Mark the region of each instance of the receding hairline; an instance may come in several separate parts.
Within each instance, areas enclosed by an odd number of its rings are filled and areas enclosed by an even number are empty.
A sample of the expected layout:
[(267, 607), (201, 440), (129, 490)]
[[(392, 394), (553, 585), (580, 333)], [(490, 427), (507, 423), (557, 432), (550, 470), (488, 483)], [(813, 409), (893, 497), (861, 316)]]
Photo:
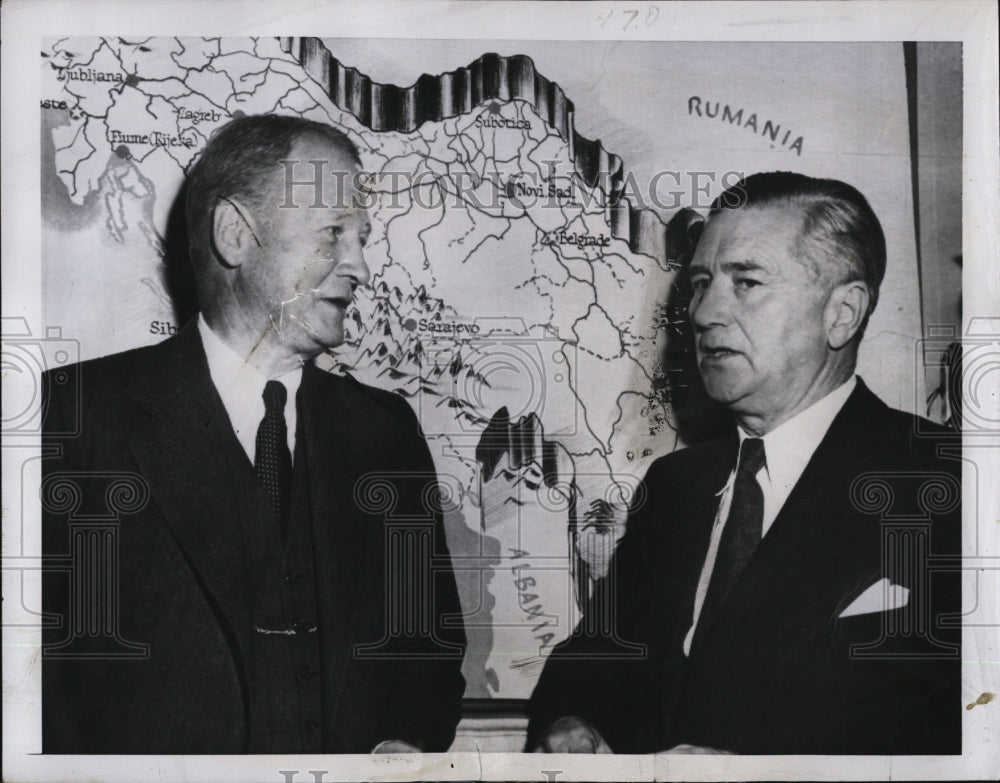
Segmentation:
[[(276, 173), (282, 170), (281, 161), (289, 159), (296, 147), (306, 142), (324, 143), (329, 148), (335, 149), (360, 170), (362, 166), (359, 149), (345, 132), (334, 126), (313, 121), (309, 126), (286, 127), (283, 145), (286, 150), (282, 156), (270, 161), (266, 161), (258, 168)], [(232, 187), (222, 188), (215, 182), (208, 185), (209, 189), (215, 189), (220, 195), (252, 197), (256, 194), (262, 194), (265, 189), (251, 188), (256, 193), (240, 193)], [(215, 132), (221, 135), (210, 138), (206, 151), (210, 150), (226, 136), (227, 125)], [(228, 125), (238, 126), (254, 119), (265, 119), (272, 115), (261, 115), (251, 118), (239, 118)], [(255, 131), (258, 129), (250, 126), (247, 131)], [(195, 165), (197, 171), (201, 159)]]
[[(261, 206), (262, 201), (276, 194), (280, 198), (284, 198), (287, 173), (286, 165), (283, 161), (294, 161), (292, 167), (292, 175), (297, 187), (311, 187), (311, 179), (314, 173), (310, 161), (317, 160), (333, 163), (333, 156), (317, 157), (315, 153), (296, 158), (296, 150), (302, 151), (304, 145), (311, 143), (334, 150), (346, 165), (334, 168), (332, 172), (348, 174), (362, 170), (362, 165), (357, 150), (351, 145), (349, 140), (328, 136), (317, 130), (308, 129), (293, 137), (285, 156), (272, 162), (268, 169), (269, 175), (267, 181), (258, 183), (254, 190), (253, 199), (257, 206)], [(324, 167), (320, 177), (325, 177), (329, 171)], [(307, 164), (304, 170), (299, 170), (299, 164)]]
[[(762, 202), (756, 202), (738, 207), (729, 207), (711, 210), (706, 230), (724, 215), (767, 213), (790, 217), (789, 256), (809, 273), (815, 283), (821, 286), (824, 292), (828, 292), (838, 285), (856, 280), (869, 286), (855, 263), (851, 265), (842, 257), (832, 255), (824, 242), (821, 232), (815, 229), (810, 229), (808, 209), (812, 204), (824, 203), (828, 200), (806, 194), (800, 198), (796, 193), (781, 196)], [(754, 256), (746, 259), (766, 269), (768, 265)]]

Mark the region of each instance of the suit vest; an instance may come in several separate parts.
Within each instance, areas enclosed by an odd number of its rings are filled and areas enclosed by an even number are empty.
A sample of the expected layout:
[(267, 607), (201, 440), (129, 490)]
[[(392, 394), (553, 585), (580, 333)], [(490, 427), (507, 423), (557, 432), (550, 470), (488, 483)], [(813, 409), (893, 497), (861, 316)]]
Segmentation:
[(322, 678), (330, 673), (323, 672), (308, 473), (302, 410), (299, 406), (287, 537), (282, 542), (278, 521), (251, 469), (247, 472), (250, 485), (244, 498), (255, 507), (248, 513), (246, 546), (254, 592), (251, 607), (254, 630), (249, 636), (251, 660), (246, 664), (246, 687), (249, 729), (248, 753), (319, 753), (323, 751)]

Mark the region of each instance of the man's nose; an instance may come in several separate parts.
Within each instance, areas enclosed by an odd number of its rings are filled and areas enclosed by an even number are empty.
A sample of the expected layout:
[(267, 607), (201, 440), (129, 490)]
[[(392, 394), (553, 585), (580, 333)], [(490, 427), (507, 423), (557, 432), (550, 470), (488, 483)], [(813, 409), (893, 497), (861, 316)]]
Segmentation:
[(367, 285), (371, 278), (371, 272), (365, 260), (363, 246), (361, 241), (355, 241), (338, 262), (337, 274), (348, 277), (352, 280), (355, 287)]
[(696, 291), (689, 306), (689, 316), (696, 330), (702, 331), (714, 326), (725, 325), (729, 317), (729, 307), (724, 289), (719, 280), (712, 280), (704, 285), (700, 290)]

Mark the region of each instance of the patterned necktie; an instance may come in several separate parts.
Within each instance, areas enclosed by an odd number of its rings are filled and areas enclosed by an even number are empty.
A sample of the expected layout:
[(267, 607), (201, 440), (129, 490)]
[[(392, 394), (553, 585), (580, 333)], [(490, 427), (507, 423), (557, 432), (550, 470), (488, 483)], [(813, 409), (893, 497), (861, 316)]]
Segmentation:
[(284, 539), (287, 528), (290, 500), (292, 472), (292, 462), (287, 440), (287, 427), (284, 416), (284, 410), (287, 399), (287, 390), (281, 382), (272, 380), (266, 383), (262, 396), (265, 404), (265, 413), (256, 434), (255, 472), (264, 489), (271, 507), (279, 521), (281, 534)]
[(697, 624), (692, 646), (692, 651), (698, 646), (713, 623), (718, 612), (736, 583), (762, 537), (764, 501), (762, 490), (756, 478), (757, 473), (765, 464), (764, 442), (758, 438), (748, 438), (743, 442), (732, 490), (733, 494), (728, 517), (723, 530), (709, 585)]

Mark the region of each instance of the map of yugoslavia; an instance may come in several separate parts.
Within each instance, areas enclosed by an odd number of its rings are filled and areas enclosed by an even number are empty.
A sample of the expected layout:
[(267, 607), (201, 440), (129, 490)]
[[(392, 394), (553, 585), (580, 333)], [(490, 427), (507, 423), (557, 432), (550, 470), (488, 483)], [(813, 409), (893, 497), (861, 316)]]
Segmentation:
[[(171, 223), (183, 178), (215, 128), (241, 114), (284, 112), (343, 127), (360, 149), (368, 180), (373, 230), (365, 258), (373, 274), (349, 315), (348, 340), (320, 364), (404, 396), (418, 415), (439, 473), (449, 547), (454, 559), (470, 646), (464, 666), (469, 697), (528, 697), (549, 650), (569, 633), (579, 618), (579, 604), (603, 575), (633, 494), (650, 461), (678, 445), (663, 366), (664, 346), (675, 323), (668, 308), (677, 264), (667, 225), (621, 198), (622, 162), (573, 130), (574, 106), (556, 83), (535, 72), (531, 59), (487, 54), (455, 72), (424, 76), (409, 87), (378, 84), (341, 62), (317, 39), (62, 38), (45, 41), (42, 53), (43, 246), (48, 320), (68, 324), (74, 311), (85, 357), (156, 341), (175, 331), (182, 314), (169, 260)], [(100, 239), (80, 248), (77, 235)]]

